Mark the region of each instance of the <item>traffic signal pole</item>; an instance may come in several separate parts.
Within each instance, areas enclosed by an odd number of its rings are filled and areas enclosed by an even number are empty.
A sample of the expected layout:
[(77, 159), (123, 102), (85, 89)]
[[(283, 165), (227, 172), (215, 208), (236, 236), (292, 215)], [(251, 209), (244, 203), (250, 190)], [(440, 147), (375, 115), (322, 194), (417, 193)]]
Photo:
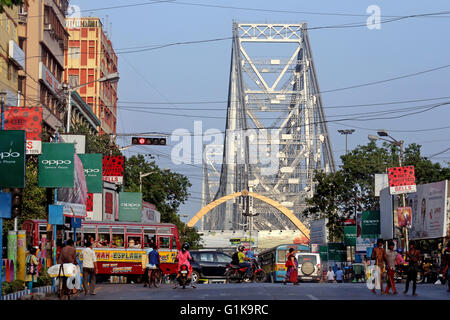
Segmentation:
[[(0, 217), (0, 300), (2, 300), (2, 289), (3, 269), (3, 219), (4, 218)], [(3, 90), (2, 92), (0, 92), (1, 98), (0, 96), (1, 112), (1, 120), (0, 124), (2, 132), (4, 129), (4, 96), (6, 95), (6, 91), (4, 94)], [(2, 189), (0, 189), (0, 193), (3, 193)]]

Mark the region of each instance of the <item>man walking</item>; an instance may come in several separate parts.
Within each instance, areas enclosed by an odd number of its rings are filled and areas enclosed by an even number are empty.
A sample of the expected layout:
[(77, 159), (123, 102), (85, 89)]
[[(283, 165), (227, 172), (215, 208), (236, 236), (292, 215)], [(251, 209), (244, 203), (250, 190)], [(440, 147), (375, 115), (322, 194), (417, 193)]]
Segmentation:
[(76, 252), (76, 250), (74, 246), (74, 242), (72, 239), (68, 239), (65, 246), (62, 248), (59, 257), (58, 262), (59, 264), (70, 263), (77, 265)]
[(407, 278), (406, 285), (404, 293), (406, 295), (408, 291), (409, 287), (409, 284), (412, 280), (413, 284), (412, 293), (413, 296), (417, 296), (416, 291), (417, 271), (418, 273), (419, 266), (421, 262), (421, 255), (419, 250), (415, 249), (415, 244), (412, 240), (409, 244), (409, 251), (406, 252), (406, 259), (408, 262), (407, 274)]
[[(386, 251), (383, 247), (383, 240), (378, 238), (377, 243), (377, 247), (373, 249), (371, 257), (371, 259), (375, 260), (375, 264), (377, 271), (377, 275), (376, 280), (378, 285), (379, 283), (381, 291), (380, 293), (383, 294), (383, 281), (385, 270), (385, 261), (387, 261), (387, 258)], [(372, 290), (372, 292), (376, 294), (376, 290), (374, 289), (378, 286), (375, 286)]]
[[(96, 278), (95, 276), (97, 271), (96, 260), (96, 256), (94, 251), (92, 248), (92, 243), (87, 241), (86, 248), (81, 252), (81, 257), (83, 261), (83, 284), (85, 292), (85, 295), (91, 294), (92, 295), (96, 295), (95, 290)], [(88, 276), (89, 278), (89, 289), (88, 286)]]
[(333, 283), (335, 278), (335, 275), (332, 269), (332, 267), (329, 267), (329, 269), (326, 275), (327, 280), (329, 283)]
[(388, 244), (388, 249), (386, 252), (387, 259), (388, 265), (388, 270), (387, 272), (388, 276), (388, 280), (385, 293), (389, 295), (389, 289), (392, 288), (393, 294), (397, 294), (397, 292), (395, 286), (395, 278), (394, 280), (396, 261), (397, 253), (394, 249), (394, 242), (390, 241)]
[(337, 283), (343, 283), (343, 278), (344, 274), (342, 270), (340, 270), (342, 269), (338, 267), (338, 269), (335, 274)]

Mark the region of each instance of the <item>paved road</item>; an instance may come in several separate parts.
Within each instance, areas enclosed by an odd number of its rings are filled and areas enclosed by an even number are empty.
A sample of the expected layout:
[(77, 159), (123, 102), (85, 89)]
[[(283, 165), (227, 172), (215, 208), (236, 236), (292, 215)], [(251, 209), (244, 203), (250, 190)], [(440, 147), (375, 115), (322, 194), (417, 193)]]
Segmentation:
[(145, 288), (140, 284), (97, 284), (96, 296), (81, 294), (78, 300), (199, 300), (317, 300), (450, 300), (450, 295), (447, 291), (447, 286), (442, 285), (424, 284), (418, 285), (417, 289), (418, 297), (413, 297), (410, 292), (406, 296), (401, 293), (404, 289), (405, 284), (397, 284), (399, 295), (375, 295), (367, 289), (366, 285), (362, 283), (302, 283), (298, 286), (269, 283), (254, 283), (222, 284), (218, 283), (208, 284), (198, 284), (196, 289), (189, 287), (185, 289), (172, 289), (172, 285), (163, 285), (158, 288)]

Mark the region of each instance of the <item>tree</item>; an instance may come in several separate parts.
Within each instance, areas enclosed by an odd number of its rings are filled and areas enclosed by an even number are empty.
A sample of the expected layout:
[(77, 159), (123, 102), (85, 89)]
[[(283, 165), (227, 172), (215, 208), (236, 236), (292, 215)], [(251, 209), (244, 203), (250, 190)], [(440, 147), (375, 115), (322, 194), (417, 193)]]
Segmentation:
[[(399, 160), (399, 150), (393, 145), (386, 143), (380, 148), (373, 141), (364, 146), (359, 146), (347, 154), (341, 157), (342, 163), (338, 171), (327, 174), (321, 171), (316, 171), (315, 177), (316, 187), (315, 193), (312, 198), (307, 199), (308, 208), (303, 212), (305, 216), (313, 218), (328, 218), (328, 227), (331, 238), (335, 241), (342, 241), (343, 233), (342, 223), (344, 219), (353, 218), (356, 212), (379, 209), (379, 203), (375, 195), (375, 174), (384, 173), (388, 167), (398, 166)], [(450, 169), (441, 167), (438, 163), (433, 163), (428, 159), (420, 155), (420, 145), (412, 144), (405, 148), (403, 165), (415, 165), (416, 183), (421, 184), (450, 179)]]
[(18, 5), (22, 5), (24, 1), (22, 0), (0, 0), (0, 13), (3, 13), (6, 7), (11, 8)]
[(105, 156), (118, 156), (122, 155), (122, 154), (117, 145), (111, 141), (110, 136), (106, 134), (101, 135), (97, 134), (93, 136), (88, 128), (89, 127), (83, 124), (77, 123), (72, 127), (71, 134), (78, 134), (86, 136), (86, 153), (101, 153)]

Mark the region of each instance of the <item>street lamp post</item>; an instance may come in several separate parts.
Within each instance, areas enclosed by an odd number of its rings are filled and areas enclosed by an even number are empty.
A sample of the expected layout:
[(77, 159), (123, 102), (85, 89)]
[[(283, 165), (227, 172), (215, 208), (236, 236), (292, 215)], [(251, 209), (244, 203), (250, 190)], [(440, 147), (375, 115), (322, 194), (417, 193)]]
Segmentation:
[(348, 135), (353, 133), (354, 131), (355, 133), (355, 129), (347, 129), (343, 130), (338, 130), (338, 132), (344, 135), (345, 135), (346, 139), (346, 155), (348, 151)]
[[(402, 140), (397, 140), (391, 136), (389, 134), (387, 130), (381, 129), (377, 131), (378, 136), (374, 135), (369, 135), (368, 137), (370, 141), (382, 140), (387, 142), (398, 147), (399, 147), (400, 151), (399, 160), (399, 167), (403, 167), (403, 155), (404, 141)], [(408, 248), (409, 239), (408, 238), (408, 229), (405, 227), (403, 227), (403, 233), (405, 236), (405, 247)], [(406, 205), (406, 200), (404, 192), (401, 196), (402, 202), (402, 206), (405, 207)], [(381, 137), (388, 137), (392, 140), (385, 139)]]
[(153, 172), (142, 174), (142, 172), (139, 172), (140, 186), (140, 191), (142, 194), (142, 178), (147, 176), (153, 173)]
[(118, 72), (117, 72), (110, 74), (96, 80), (92, 81), (76, 86), (72, 87), (68, 84), (64, 83), (62, 86), (68, 96), (68, 112), (67, 116), (66, 133), (70, 133), (71, 111), (71, 97), (72, 93), (80, 88), (95, 82), (106, 82), (113, 83), (117, 82), (120, 78)]

